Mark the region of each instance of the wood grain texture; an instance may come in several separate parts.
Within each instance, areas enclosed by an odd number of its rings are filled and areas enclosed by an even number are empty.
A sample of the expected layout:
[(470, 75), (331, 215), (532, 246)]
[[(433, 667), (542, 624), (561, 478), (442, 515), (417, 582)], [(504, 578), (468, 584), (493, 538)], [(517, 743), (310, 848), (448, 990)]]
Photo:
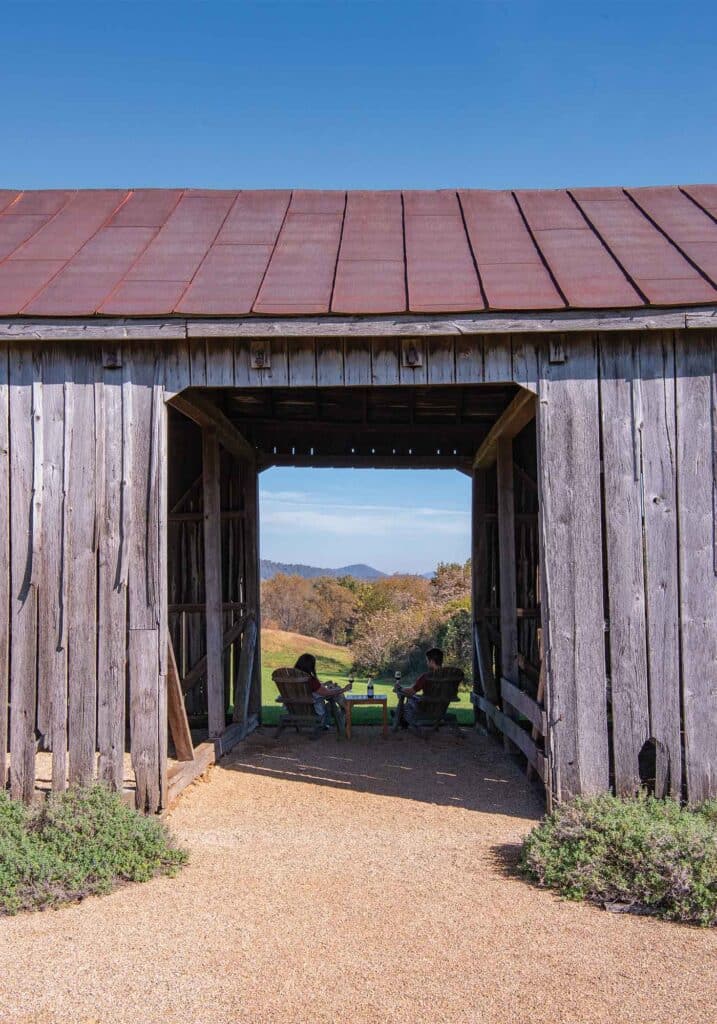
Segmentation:
[[(258, 637), (261, 629), (259, 515), (258, 473), (254, 462), (245, 465), (242, 476), (244, 496), (244, 507), (246, 511), (244, 535), (245, 544), (244, 565), (246, 612), (253, 615)], [(261, 713), (261, 648), (258, 642), (255, 647), (247, 708), (249, 715)]]
[(540, 515), (540, 547), (543, 627), (546, 635), (547, 683), (550, 694), (551, 750), (558, 795), (590, 794), (606, 790), (609, 782), (602, 565), (601, 497), (598, 459), (584, 457), (599, 452), (599, 422), (596, 348), (594, 338), (577, 339), (566, 364), (550, 364), (542, 352), (540, 362), (538, 432)]
[(168, 724), (175, 750), (176, 759), (180, 761), (193, 761), (194, 753), (193, 743), (184, 700), (179, 673), (171, 641), (168, 636), (168, 670), (166, 679), (167, 695)]
[(342, 386), (344, 382), (344, 362), (343, 339), (330, 339), (326, 341), (318, 342), (316, 348), (317, 384), (321, 387)]
[(7, 767), (9, 676), (10, 630), (10, 516), (9, 512), (10, 490), (9, 388), (8, 365), (8, 349), (3, 347), (0, 351), (0, 788), (4, 788), (7, 780)]
[(130, 539), (123, 534), (122, 504), (123, 500), (123, 394), (121, 368), (103, 370), (105, 440), (104, 449), (105, 482), (99, 545), (98, 572), (98, 777), (114, 789), (121, 789), (123, 780), (123, 758), (125, 743), (127, 592), (126, 581), (122, 579), (122, 548)]
[(696, 339), (676, 338), (677, 457), (682, 659), (682, 696), (687, 794), (690, 801), (697, 802), (714, 795), (717, 790), (717, 603), (717, 581), (714, 564), (714, 474), (715, 368), (714, 334), (710, 333)]
[(293, 341), (288, 350), (289, 376), (289, 386), (294, 387), (307, 387), (316, 386), (317, 380), (316, 357), (316, 347), (314, 338)]
[(159, 711), (158, 689), (159, 669), (157, 634), (155, 629), (130, 628), (128, 632), (128, 657), (130, 688), (130, 725), (132, 764), (136, 782), (135, 801), (137, 809), (144, 812), (154, 813), (160, 808), (161, 802), (158, 731), (157, 727)]
[(650, 705), (650, 733), (656, 742), (656, 794), (680, 798), (682, 774), (679, 629), (679, 583), (678, 558), (674, 339), (670, 332), (640, 336), (639, 355), (642, 422), (641, 443), (644, 504), (645, 579), (647, 616), (647, 647)]
[(65, 490), (65, 382), (70, 375), (71, 361), (66, 347), (51, 346), (42, 353), (44, 443), (42, 540), (40, 554), (40, 584), (38, 598), (38, 728), (53, 751), (53, 789), (64, 789), (67, 765), (67, 653), (63, 629), (63, 614), (66, 589), (64, 556)]
[(12, 797), (28, 802), (32, 799), (35, 781), (36, 639), (37, 589), (31, 585), (32, 567), (32, 503), (33, 457), (32, 384), (39, 376), (30, 347), (9, 347), (10, 508), (11, 591), (10, 618), (11, 644), (10, 671), (10, 792)]
[(371, 355), (370, 342), (366, 340), (346, 339), (344, 345), (344, 362), (345, 382), (347, 386), (365, 386), (371, 384)]
[(220, 464), (219, 449), (216, 432), (208, 427), (202, 430), (202, 459), (204, 515), (204, 566), (206, 613), (207, 688), (209, 736), (219, 736), (225, 727), (225, 710), (222, 646), (223, 631), (222, 608)]
[(648, 679), (644, 566), (643, 562), (641, 427), (640, 381), (635, 340), (628, 335), (600, 336), (600, 374), (601, 418), (604, 458), (604, 502), (606, 533), (613, 750), (615, 785), (618, 796), (632, 796), (640, 788), (639, 754), (649, 735)]
[(371, 383), (381, 386), (398, 384), (400, 380), (399, 370), (400, 356), (400, 345), (398, 339), (381, 339), (373, 342), (371, 346)]
[(512, 439), (500, 438), (497, 443), (497, 474), (499, 553), (501, 669), (502, 676), (514, 683), (518, 683), (518, 642), (515, 535)]
[(88, 785), (94, 777), (96, 740), (97, 690), (97, 664), (96, 657), (97, 635), (97, 559), (95, 521), (95, 379), (96, 363), (87, 350), (78, 347), (73, 352), (69, 441), (69, 478), (67, 484), (67, 526), (68, 548), (67, 593), (68, 621), (68, 700), (69, 780), (71, 785)]

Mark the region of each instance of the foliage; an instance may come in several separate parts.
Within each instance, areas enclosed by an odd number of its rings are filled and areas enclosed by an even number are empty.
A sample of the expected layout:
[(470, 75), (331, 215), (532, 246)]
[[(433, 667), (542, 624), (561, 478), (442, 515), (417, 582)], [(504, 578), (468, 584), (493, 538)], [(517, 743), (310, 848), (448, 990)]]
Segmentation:
[(270, 627), (317, 637), (333, 643), (345, 643), (356, 618), (358, 602), (356, 594), (336, 579), (329, 577), (307, 578), (278, 574), (262, 584), (262, 612), (265, 623)]
[(521, 862), (522, 870), (541, 884), (557, 890), (567, 898), (617, 904), (677, 921), (698, 923), (705, 926), (717, 924), (717, 801), (692, 809), (681, 807), (676, 801), (643, 795), (632, 799), (621, 799), (606, 794), (590, 799), (580, 798), (561, 806), (528, 835), (523, 847)]
[(159, 874), (174, 874), (186, 860), (186, 854), (174, 846), (165, 827), (158, 820), (143, 817), (123, 803), (120, 797), (100, 784), (87, 789), (79, 789), (52, 795), (38, 807), (28, 810), (0, 791), (0, 912), (12, 914), (25, 909), (41, 909), (59, 903), (80, 899), (90, 894), (108, 892), (120, 881), (145, 881)]
[(376, 675), (391, 673), (397, 669), (405, 673), (418, 672), (424, 668), (424, 650), (437, 644), (445, 648), (447, 661), (462, 668), (469, 680), (472, 670), (470, 611), (470, 563), (440, 563), (432, 580), (405, 573), (368, 581), (348, 576), (307, 579), (299, 576), (278, 575), (262, 583), (262, 613), (265, 626), (313, 637), (332, 643), (349, 645), (353, 653), (355, 670)]

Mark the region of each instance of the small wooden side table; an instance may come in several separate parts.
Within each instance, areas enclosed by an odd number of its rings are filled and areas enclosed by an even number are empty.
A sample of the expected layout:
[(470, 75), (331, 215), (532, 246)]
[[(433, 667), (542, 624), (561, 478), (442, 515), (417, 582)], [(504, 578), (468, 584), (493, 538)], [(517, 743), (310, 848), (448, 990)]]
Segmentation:
[(386, 694), (381, 694), (370, 697), (366, 694), (354, 694), (346, 692), (344, 696), (346, 711), (346, 736), (350, 740), (352, 731), (352, 707), (360, 705), (381, 705), (383, 725), (382, 734), (385, 739), (388, 735), (388, 698)]

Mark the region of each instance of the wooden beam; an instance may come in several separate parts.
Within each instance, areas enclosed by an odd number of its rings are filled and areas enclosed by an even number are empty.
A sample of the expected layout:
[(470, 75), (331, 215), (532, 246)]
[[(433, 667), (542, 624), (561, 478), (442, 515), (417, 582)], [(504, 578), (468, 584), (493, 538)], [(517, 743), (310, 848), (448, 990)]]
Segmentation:
[(497, 727), (524, 755), (543, 781), (547, 778), (548, 770), (547, 760), (543, 752), (539, 750), (530, 734), (484, 697), (475, 693), (470, 695), (473, 703), (478, 705), (485, 714)]
[(291, 338), (298, 337), (463, 336), (467, 334), (500, 334), (558, 332), (578, 332), (710, 328), (717, 322), (717, 306), (702, 307), (686, 306), (671, 308), (654, 307), (616, 310), (554, 311), (523, 313), (518, 312), (417, 315), (288, 317), (270, 318), (260, 317), (208, 318), (189, 320), (181, 317), (159, 318), (119, 318), (94, 316), (81, 318), (0, 318), (0, 340), (147, 340), (170, 341), (189, 338), (242, 337)]
[(212, 400), (196, 390), (190, 389), (172, 397), (167, 403), (193, 421), (204, 430), (212, 429), (215, 433), (218, 441), (228, 452), (241, 459), (255, 460), (256, 451)]
[(536, 416), (536, 396), (531, 392), (521, 390), (497, 420), (482, 443), (476, 454), (473, 464), (474, 468), (487, 469), (496, 461), (498, 440), (502, 438), (512, 439)]
[(204, 554), (206, 622), (207, 683), (208, 717), (210, 737), (219, 736), (225, 727), (225, 710), (222, 646), (222, 576), (221, 553), (220, 490), (220, 462), (218, 438), (215, 429), (204, 428), (202, 432), (204, 519)]
[(358, 455), (343, 456), (331, 455), (301, 455), (267, 454), (259, 460), (259, 472), (275, 466), (309, 467), (317, 468), (346, 468), (417, 469), (434, 469), (457, 470), (468, 475), (472, 472), (470, 458), (456, 456), (436, 457), (413, 455), (400, 456)]
[(501, 696), (504, 702), (509, 703), (513, 708), (530, 721), (542, 736), (546, 736), (547, 728), (547, 717), (543, 708), (534, 700), (507, 679), (501, 679)]
[(172, 643), (167, 635), (168, 653), (167, 694), (167, 709), (169, 730), (174, 744), (177, 760), (182, 761), (190, 761), (194, 759), (194, 749), (179, 675)]

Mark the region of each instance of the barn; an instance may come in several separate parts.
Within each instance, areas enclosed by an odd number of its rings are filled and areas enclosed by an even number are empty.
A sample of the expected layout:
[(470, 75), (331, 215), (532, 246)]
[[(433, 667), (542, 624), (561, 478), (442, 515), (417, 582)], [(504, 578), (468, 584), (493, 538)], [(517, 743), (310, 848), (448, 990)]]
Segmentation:
[[(437, 467), (471, 476), (475, 715), (543, 782), (549, 800), (612, 789), (627, 795), (648, 779), (657, 792), (696, 801), (717, 796), (717, 185), (541, 191), (339, 191), (69, 190), (0, 192), (0, 776), (15, 798), (33, 799), (41, 760), (53, 790), (101, 779), (121, 789), (130, 762), (136, 805), (155, 813), (261, 720), (258, 475), (271, 465)], [(193, 744), (189, 719), (206, 722), (206, 737)]]

